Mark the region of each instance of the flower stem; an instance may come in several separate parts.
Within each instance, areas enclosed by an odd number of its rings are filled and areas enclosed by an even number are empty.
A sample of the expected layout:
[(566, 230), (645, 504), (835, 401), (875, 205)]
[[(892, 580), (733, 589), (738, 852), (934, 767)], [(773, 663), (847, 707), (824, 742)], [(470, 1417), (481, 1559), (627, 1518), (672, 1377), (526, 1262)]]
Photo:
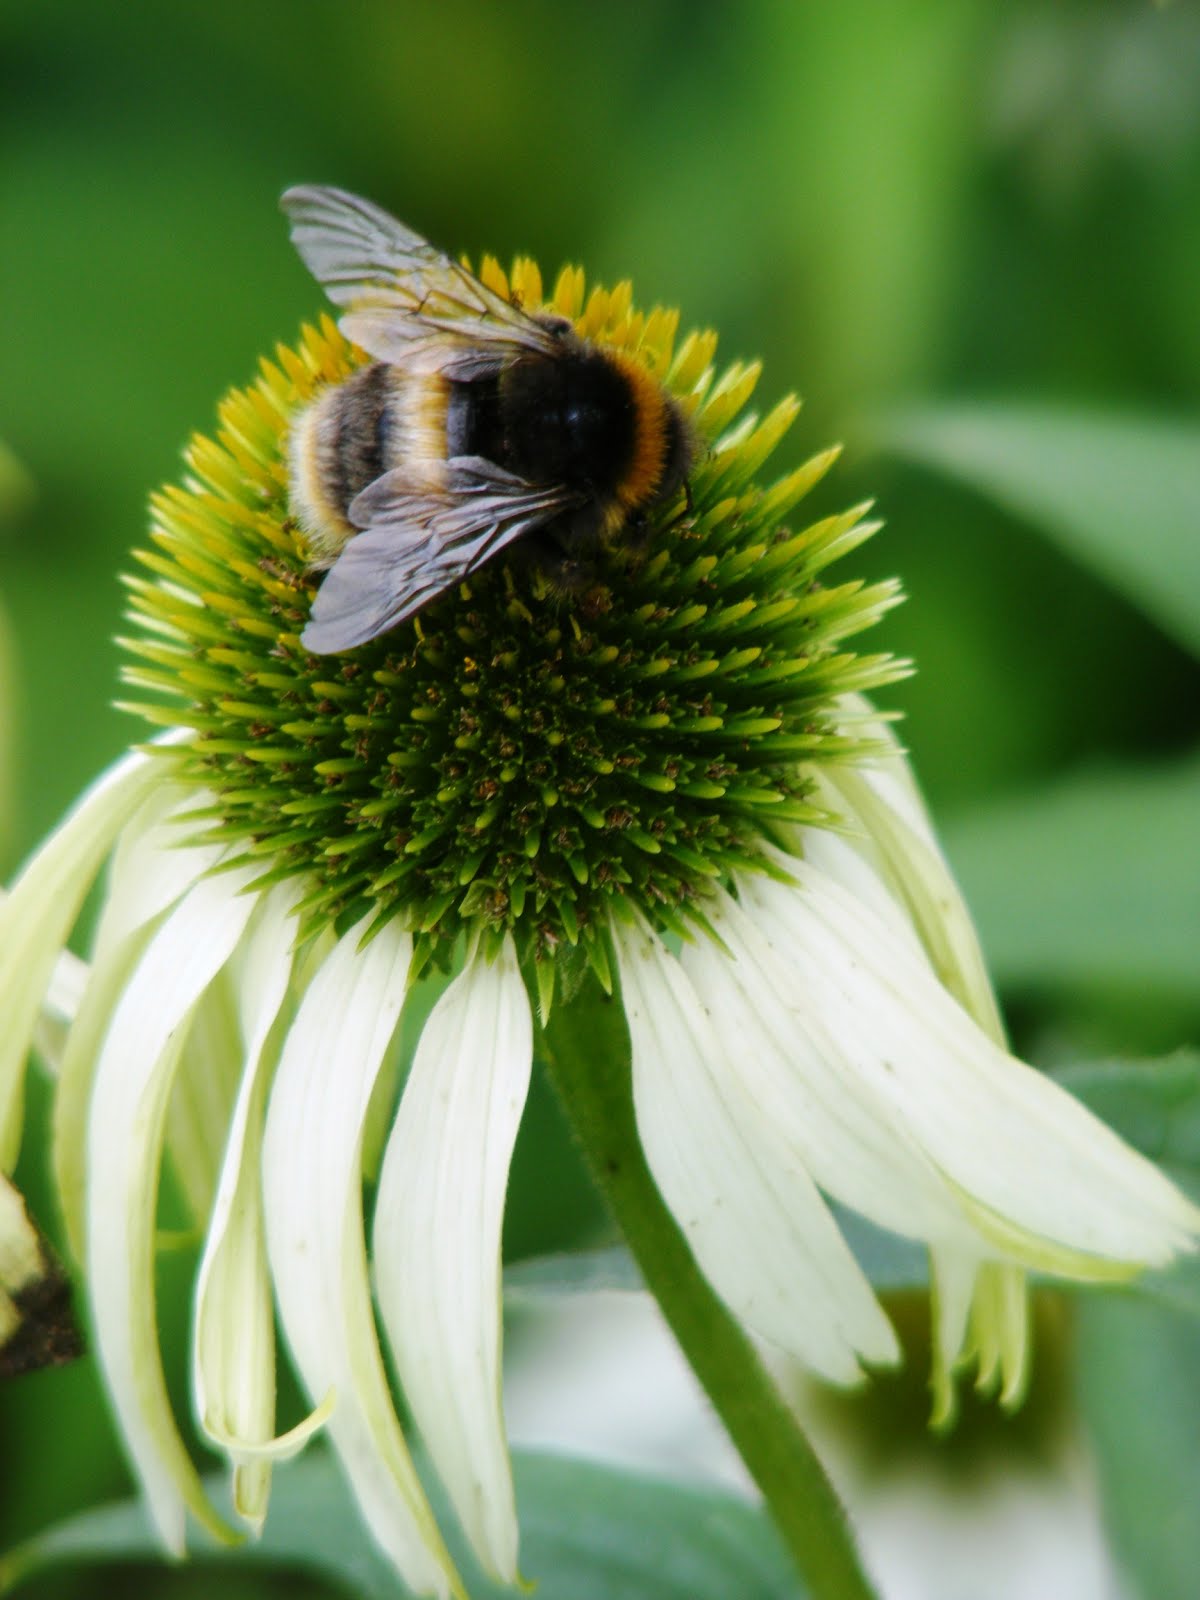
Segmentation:
[(874, 1600), (874, 1592), (863, 1571), (846, 1514), (807, 1437), (781, 1399), (746, 1334), (703, 1277), (685, 1239), (657, 1189), (642, 1152), (634, 1117), (628, 1036), (620, 1003), (602, 995), (591, 981), (578, 996), (556, 1008), (543, 1033), (543, 1058), (595, 1180), (605, 1197), (649, 1288), (762, 1494), (813, 1600)]

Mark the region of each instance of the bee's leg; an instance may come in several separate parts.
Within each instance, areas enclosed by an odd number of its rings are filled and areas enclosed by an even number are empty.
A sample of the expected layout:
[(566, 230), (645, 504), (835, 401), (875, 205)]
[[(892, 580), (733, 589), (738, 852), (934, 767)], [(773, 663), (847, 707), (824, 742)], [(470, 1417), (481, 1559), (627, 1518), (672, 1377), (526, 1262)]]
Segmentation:
[(644, 557), (655, 538), (669, 534), (689, 519), (694, 510), (689, 483), (685, 480), (683, 484), (685, 505), (665, 523), (658, 524), (646, 513), (638, 513), (628, 519), (621, 531), (620, 544), (632, 557)]
[(595, 562), (590, 556), (570, 555), (552, 542), (548, 542), (548, 546), (541, 554), (538, 561), (539, 569), (552, 590), (562, 595), (577, 595), (582, 593), (594, 583), (597, 575)]
[(528, 533), (510, 547), (509, 559), (525, 569), (532, 568), (542, 576), (552, 590), (559, 594), (577, 594), (582, 592), (594, 581), (596, 569), (591, 550), (567, 550), (553, 528), (543, 528)]
[(696, 508), (691, 497), (691, 485), (686, 478), (683, 482), (683, 505), (668, 522), (659, 523), (656, 527), (647, 512), (637, 512), (621, 530), (621, 542), (633, 555), (645, 555), (646, 547), (656, 534), (671, 533), (689, 518)]
[(654, 528), (649, 517), (641, 513), (629, 517), (621, 530), (618, 543), (629, 555), (639, 557), (644, 555), (656, 530)]

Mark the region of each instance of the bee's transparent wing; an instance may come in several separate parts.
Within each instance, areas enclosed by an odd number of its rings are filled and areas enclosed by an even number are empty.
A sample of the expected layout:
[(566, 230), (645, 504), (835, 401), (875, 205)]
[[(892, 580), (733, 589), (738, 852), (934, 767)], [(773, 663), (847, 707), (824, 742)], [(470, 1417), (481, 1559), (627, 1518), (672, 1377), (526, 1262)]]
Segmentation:
[(446, 462), (446, 479), (435, 486), (398, 467), (368, 487), (350, 504), (350, 519), (365, 529), (348, 540), (317, 592), (301, 643), (315, 654), (336, 654), (377, 637), (407, 619), (515, 540), (545, 524), (577, 501), (561, 488), (537, 488), (481, 457), (458, 457)]
[(348, 308), (339, 325), (345, 335), (376, 359), (440, 372), (464, 382), (490, 374), (522, 353), (561, 353), (561, 336), (487, 288), (466, 269), (374, 204), (336, 188), (304, 185), (286, 190), (279, 203), (289, 219), (291, 238), (306, 265), (336, 304)]

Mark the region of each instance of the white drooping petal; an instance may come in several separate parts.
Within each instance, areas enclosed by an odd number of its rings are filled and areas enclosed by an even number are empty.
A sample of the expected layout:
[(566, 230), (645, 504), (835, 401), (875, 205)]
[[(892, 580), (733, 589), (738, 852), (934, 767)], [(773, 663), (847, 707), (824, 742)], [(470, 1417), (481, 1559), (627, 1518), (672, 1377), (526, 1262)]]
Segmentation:
[(930, 1425), (939, 1428), (947, 1426), (957, 1413), (957, 1393), (954, 1381), (956, 1369), (969, 1359), (968, 1328), (980, 1263), (977, 1251), (934, 1244), (929, 1253), (930, 1268), (932, 1368), (931, 1381), (933, 1401)]
[[(34, 1027), (33, 1043), (46, 1069), (52, 1075), (58, 1072), (67, 1034), (79, 1009), (89, 976), (89, 965), (68, 950), (63, 950), (55, 961)], [(8, 890), (0, 885), (0, 908), (8, 898)]]
[[(839, 883), (883, 920), (897, 937), (908, 942), (914, 950), (922, 950), (923, 946), (911, 918), (902, 904), (889, 889), (868, 854), (869, 841), (835, 832), (827, 827), (799, 828), (800, 854), (815, 867)], [(775, 858), (785, 871), (790, 871), (789, 859), (778, 852)], [(834, 786), (828, 784), (829, 803), (833, 805)]]
[(293, 963), (295, 888), (285, 883), (270, 891), (245, 941), (237, 987), (245, 1063), (227, 1140), (225, 1156), (197, 1281), (192, 1351), (194, 1407), (202, 1429), (234, 1461), (233, 1498), (237, 1514), (258, 1529), (266, 1514), (272, 1462), (295, 1452), (327, 1417), (328, 1408), (318, 1410), (281, 1438), (275, 1439), (275, 1341), (273, 1304), (264, 1230), (260, 1175), (264, 1112), (273, 1058), (266, 1047), (286, 996)]
[(68, 1027), (77, 1013), (87, 981), (88, 964), (68, 951), (64, 951), (56, 961), (44, 1002), (44, 1007), (53, 1021)]
[(389, 926), (360, 948), (367, 920), (340, 939), (312, 980), (285, 1041), (270, 1097), (263, 1146), (263, 1186), (268, 1253), (283, 1328), (302, 1380), (316, 1403), (333, 1390), (336, 1402), (328, 1430), (372, 1535), (416, 1593), (445, 1596), (462, 1591), (413, 1465), (391, 1399), (372, 1314), (362, 1216), (362, 1130), (374, 1085), (395, 1031), (403, 1001), (411, 952), (411, 936)]
[(96, 953), (162, 914), (178, 901), (190, 886), (219, 862), (224, 851), (219, 845), (182, 843), (195, 828), (186, 821), (185, 813), (213, 798), (205, 792), (177, 782), (162, 781), (138, 808), (118, 837), (109, 870), (106, 895), (95, 939)]
[(1144, 1265), (1160, 1265), (1193, 1245), (1200, 1214), (1171, 1183), (1051, 1080), (1006, 1054), (941, 986), (931, 968), (875, 914), (806, 861), (793, 861), (794, 887), (756, 876), (741, 885), (747, 908), (788, 959), (796, 1007), (817, 1003), (847, 1066), (889, 1109), (893, 1123), (921, 1148), (955, 1192), (960, 1208), (997, 1256), (1083, 1279), (1121, 1276)]
[(171, 819), (194, 794), (176, 783), (164, 782), (160, 771), (158, 785), (144, 798), (122, 831), (110, 866), (107, 892), (94, 943), (93, 961), (61, 1053), (53, 1122), (53, 1165), (70, 1248), (77, 1259), (83, 1255), (84, 1155), (91, 1088), (100, 1046), (111, 1015), (138, 958), (163, 915), (220, 859), (220, 851), (210, 846), (180, 847), (181, 827)]
[(1009, 1263), (989, 1261), (982, 1264), (977, 1277), (973, 1305), (973, 1319), (978, 1366), (977, 1387), (986, 1389), (1001, 1380), (1000, 1403), (1010, 1410), (1021, 1402), (1028, 1373), (1029, 1307), (1023, 1270)]
[(0, 1171), (10, 1171), (20, 1146), (23, 1070), (40, 1009), (58, 958), (87, 893), (119, 830), (163, 777), (161, 764), (152, 756), (135, 752), (119, 761), (88, 789), (65, 819), (29, 861), (0, 907), (0, 1015), (5, 1021), (0, 1033)]
[(217, 974), (194, 1012), (186, 1040), (174, 1076), (165, 1129), (165, 1152), (192, 1230), (199, 1236), (211, 1214), (244, 1060), (233, 979), (227, 969)]
[(35, 1030), (34, 1043), (47, 1069), (54, 1075), (59, 1070), (68, 1032), (80, 1008), (89, 977), (89, 965), (65, 949), (55, 963)]
[(86, 1152), (92, 1087), (103, 1042), (115, 1010), (154, 931), (154, 924), (134, 930), (119, 942), (107, 944), (94, 961), (81, 1003), (66, 1040), (60, 1063), (53, 1110), (52, 1165), (69, 1248), (76, 1260), (84, 1259), (87, 1170)]
[(224, 1529), (212, 1512), (180, 1436), (167, 1397), (157, 1339), (154, 1282), (155, 1210), (166, 1110), (173, 1077), (193, 1010), (239, 941), (255, 905), (255, 897), (240, 892), (252, 875), (245, 871), (206, 878), (197, 883), (151, 935), (122, 991), (101, 1046), (92, 1094), (87, 1143), (87, 1265), (101, 1364), (126, 1442), (164, 1544), (177, 1553), (183, 1548), (185, 1506), (220, 1536)]
[(737, 984), (714, 966), (703, 1000), (680, 965), (653, 934), (620, 930), (616, 936), (622, 994), (631, 1037), (634, 1097), (639, 1133), (652, 1173), (706, 1276), (733, 1311), (753, 1330), (793, 1354), (829, 1380), (847, 1384), (861, 1377), (860, 1360), (888, 1364), (899, 1357), (894, 1333), (807, 1171), (775, 1127), (773, 1105), (758, 1098), (743, 1073), (745, 1042), (735, 1041), (732, 1051), (714, 1024)]
[(383, 1163), (376, 1207), (374, 1257), (380, 1307), (409, 1404), (473, 1547), (486, 1568), (505, 1582), (517, 1582), (517, 1525), (501, 1398), (501, 1228), (509, 1165), (529, 1085), (532, 1056), (532, 1016), (511, 940), (506, 940), (499, 958), (490, 964), (477, 955), (442, 995), (424, 1026)]
[[(167, 1115), (166, 1150), (194, 1226), (199, 1228), (210, 1212), (241, 1063), (241, 1054), (232, 989), (224, 972), (208, 988), (192, 1019), (188, 1040), (177, 1068)], [(162, 915), (203, 874), (218, 865), (225, 851), (219, 846), (182, 844), (196, 826), (186, 820), (187, 813), (213, 797), (178, 784), (164, 784), (152, 795), (122, 832), (111, 865), (107, 895), (95, 941), (95, 958), (100, 961), (111, 944)]]
[(942, 1427), (953, 1421), (957, 1408), (955, 1370), (973, 1361), (976, 1365), (975, 1388), (986, 1392), (999, 1385), (999, 1403), (1012, 1410), (1022, 1402), (1030, 1371), (1029, 1304), (1024, 1270), (1010, 1263), (979, 1259), (977, 1254), (934, 1245), (930, 1253), (933, 1324), (932, 1411), (931, 1426)]
[(721, 1004), (711, 1006), (710, 1028), (738, 1067), (746, 1095), (765, 1112), (779, 1138), (820, 1187), (877, 1224), (922, 1241), (940, 1240), (978, 1251), (979, 1242), (942, 1175), (894, 1115), (891, 1106), (855, 1068), (823, 1010), (823, 995), (786, 947), (781, 948), (762, 927), (725, 894), (706, 902), (708, 918), (730, 954), (708, 939), (684, 945), (679, 959), (699, 995), (721, 994)]
[[(819, 797), (835, 812), (841, 814), (852, 831), (853, 842), (874, 865), (909, 916), (942, 983), (999, 1045), (1005, 1045), (1005, 1032), (971, 916), (939, 844), (908, 762), (889, 722), (875, 715), (866, 700), (847, 696), (849, 713), (870, 737), (886, 743), (891, 753), (854, 763), (812, 769)], [(813, 831), (804, 831), (804, 855), (809, 856)]]

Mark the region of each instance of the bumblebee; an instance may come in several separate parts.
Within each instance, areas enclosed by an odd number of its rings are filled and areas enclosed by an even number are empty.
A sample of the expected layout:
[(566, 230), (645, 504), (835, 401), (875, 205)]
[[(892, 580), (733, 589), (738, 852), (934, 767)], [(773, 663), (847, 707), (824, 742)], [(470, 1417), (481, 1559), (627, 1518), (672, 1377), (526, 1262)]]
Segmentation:
[(291, 507), (312, 545), (315, 566), (327, 568), (301, 641), (317, 655), (343, 652), (387, 632), (514, 544), (567, 589), (577, 586), (598, 546), (636, 540), (648, 514), (683, 488), (696, 448), (680, 407), (637, 359), (584, 340), (561, 316), (526, 313), (375, 205), (335, 188), (290, 188), (281, 199), (299, 255), (336, 304), (345, 308), (340, 330), (373, 359), (347, 380), (326, 390), (299, 415), (291, 431)]

